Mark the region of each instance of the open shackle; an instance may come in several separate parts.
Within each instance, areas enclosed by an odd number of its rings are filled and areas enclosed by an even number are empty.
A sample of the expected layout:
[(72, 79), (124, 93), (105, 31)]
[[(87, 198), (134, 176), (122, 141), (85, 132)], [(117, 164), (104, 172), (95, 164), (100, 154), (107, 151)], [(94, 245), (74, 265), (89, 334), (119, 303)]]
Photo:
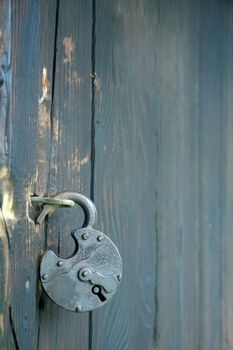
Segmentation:
[(85, 219), (83, 227), (92, 227), (96, 224), (97, 220), (97, 211), (94, 203), (90, 199), (83, 195), (77, 192), (68, 191), (64, 191), (58, 193), (51, 197), (31, 197), (32, 203), (44, 204), (43, 210), (41, 212), (36, 221), (40, 224), (44, 220), (45, 216), (55, 211), (57, 208), (62, 207), (72, 206), (75, 204), (79, 205), (82, 209), (85, 215)]

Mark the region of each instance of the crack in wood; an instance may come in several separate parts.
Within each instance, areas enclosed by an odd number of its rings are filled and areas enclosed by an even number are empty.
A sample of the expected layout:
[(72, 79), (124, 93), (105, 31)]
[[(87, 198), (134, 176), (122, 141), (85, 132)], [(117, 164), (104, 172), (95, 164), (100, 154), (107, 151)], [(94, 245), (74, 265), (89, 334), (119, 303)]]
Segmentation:
[[(91, 110), (91, 114), (92, 118), (91, 123), (91, 173), (90, 194), (91, 198), (94, 202), (94, 196), (95, 162), (95, 94), (96, 90), (95, 81), (96, 73), (95, 75), (96, 61), (96, 0), (92, 0), (92, 42), (91, 55), (92, 73), (91, 78), (92, 76), (92, 89)], [(89, 333), (88, 346), (88, 350), (92, 350), (92, 346), (93, 340), (92, 341), (93, 331), (93, 316), (92, 312), (89, 312)]]
[(16, 333), (13, 319), (12, 314), (12, 308), (10, 304), (9, 307), (9, 316), (10, 326), (13, 337), (15, 348), (17, 350), (19, 350), (19, 345)]
[[(54, 114), (54, 96), (55, 86), (56, 70), (57, 48), (58, 25), (59, 19), (59, 9), (60, 1), (58, 0), (56, 2), (55, 24), (54, 39), (53, 59), (52, 68), (52, 72), (51, 95), (50, 118), (50, 128), (51, 132), (50, 141), (49, 164), (48, 167), (51, 168), (51, 163), (53, 147), (54, 131), (54, 122), (53, 118)], [(41, 325), (41, 320), (42, 312), (44, 308), (44, 303), (43, 292), (42, 290), (39, 299), (39, 319), (38, 323), (37, 342), (37, 350), (41, 349), (40, 348)], [(48, 249), (47, 248), (47, 240), (48, 232), (47, 217), (46, 219), (44, 229), (45, 235), (44, 250)], [(50, 171), (48, 172), (47, 187), (47, 193), (49, 188), (50, 180)]]

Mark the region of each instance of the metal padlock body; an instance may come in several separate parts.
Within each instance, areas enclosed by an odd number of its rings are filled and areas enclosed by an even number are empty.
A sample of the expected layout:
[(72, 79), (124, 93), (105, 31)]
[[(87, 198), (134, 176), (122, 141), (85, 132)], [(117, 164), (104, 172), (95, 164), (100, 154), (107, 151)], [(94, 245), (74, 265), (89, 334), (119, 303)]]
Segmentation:
[(72, 256), (66, 259), (59, 258), (53, 251), (48, 250), (43, 254), (40, 269), (41, 280), (43, 287), (50, 299), (63, 308), (69, 310), (79, 312), (90, 311), (103, 305), (112, 298), (118, 288), (122, 275), (122, 260), (117, 248), (109, 238), (101, 232), (96, 230), (91, 227), (85, 227), (80, 229), (75, 230), (72, 235), (76, 243), (76, 248)]

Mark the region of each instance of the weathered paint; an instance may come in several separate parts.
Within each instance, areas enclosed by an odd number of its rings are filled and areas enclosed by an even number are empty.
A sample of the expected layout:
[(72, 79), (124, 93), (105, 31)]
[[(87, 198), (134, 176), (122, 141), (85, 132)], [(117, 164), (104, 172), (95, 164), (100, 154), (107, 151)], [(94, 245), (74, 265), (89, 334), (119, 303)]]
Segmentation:
[[(166, 350), (233, 350), (232, 327), (233, 323), (232, 230), (233, 182), (232, 171), (233, 129), (232, 104), (233, 78), (233, 5), (232, 1), (190, 0), (129, 0), (103, 1), (61, 0), (18, 1), (1, 0), (0, 5), (0, 161), (0, 349), (99, 350), (149, 349)], [(82, 315), (71, 314), (57, 307), (42, 292), (38, 277), (38, 269), (41, 253), (48, 247), (66, 257), (74, 251), (70, 231), (81, 224), (83, 217), (78, 208), (58, 210), (43, 226), (35, 225), (34, 221), (40, 210), (30, 204), (30, 194), (49, 195), (65, 189), (76, 190), (93, 197), (99, 213), (98, 227), (110, 236), (122, 251), (124, 275), (121, 287), (113, 300), (101, 310)]]

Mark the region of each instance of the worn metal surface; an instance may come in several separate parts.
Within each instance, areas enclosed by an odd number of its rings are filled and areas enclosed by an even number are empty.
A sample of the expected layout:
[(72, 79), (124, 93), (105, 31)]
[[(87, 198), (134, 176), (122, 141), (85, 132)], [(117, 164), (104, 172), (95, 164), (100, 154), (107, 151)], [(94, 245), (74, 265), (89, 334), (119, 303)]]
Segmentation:
[(75, 204), (75, 202), (71, 200), (67, 199), (61, 200), (63, 199), (57, 199), (49, 197), (42, 197), (32, 196), (31, 199), (31, 203), (34, 204), (48, 204), (52, 205), (56, 207), (73, 207)]
[[(47, 250), (43, 255), (40, 268), (41, 283), (49, 297), (57, 304), (67, 310), (79, 312), (90, 311), (101, 306), (111, 298), (116, 291), (122, 276), (122, 263), (120, 255), (117, 249), (111, 240), (101, 232), (93, 229), (92, 226), (96, 223), (97, 217), (97, 212), (94, 204), (91, 200), (79, 193), (67, 191), (61, 192), (52, 197), (57, 200), (66, 199), (71, 199), (82, 208), (85, 214), (84, 228), (71, 232), (76, 244), (73, 255), (66, 259), (62, 259), (56, 255), (53, 251)], [(53, 204), (46, 204), (40, 215), (43, 218), (54, 209)]]
[[(58, 200), (70, 200), (79, 205), (83, 210), (85, 217), (83, 226), (87, 227), (91, 227), (96, 224), (97, 220), (97, 212), (96, 208), (94, 204), (90, 199), (83, 195), (79, 193), (71, 191), (64, 191), (56, 194), (52, 197), (53, 199)], [(54, 211), (54, 204), (46, 204), (40, 214), (41, 217), (45, 217), (48, 214)]]
[[(122, 264), (120, 255), (117, 249), (110, 239), (101, 232), (88, 227), (83, 229), (75, 230), (72, 234), (76, 244), (76, 248), (73, 255), (67, 259), (62, 259), (50, 250), (46, 251), (42, 258), (40, 270), (41, 281), (44, 289), (50, 298), (57, 304), (67, 310), (81, 312), (93, 310), (103, 305), (112, 298), (118, 288), (122, 273)], [(102, 241), (97, 240), (99, 236), (103, 237)], [(84, 233), (88, 233), (89, 237), (85, 238)], [(99, 289), (97, 292), (95, 288), (96, 285)]]
[(92, 226), (96, 223), (97, 217), (96, 207), (92, 201), (83, 195), (79, 193), (70, 191), (66, 191), (64, 192), (60, 192), (55, 195), (51, 198), (52, 197), (31, 197), (32, 203), (45, 203), (43, 209), (35, 221), (40, 224), (48, 214), (50, 214), (60, 207), (66, 207), (66, 206), (70, 207), (74, 206), (75, 203), (81, 206), (84, 212), (85, 216), (84, 226)]

